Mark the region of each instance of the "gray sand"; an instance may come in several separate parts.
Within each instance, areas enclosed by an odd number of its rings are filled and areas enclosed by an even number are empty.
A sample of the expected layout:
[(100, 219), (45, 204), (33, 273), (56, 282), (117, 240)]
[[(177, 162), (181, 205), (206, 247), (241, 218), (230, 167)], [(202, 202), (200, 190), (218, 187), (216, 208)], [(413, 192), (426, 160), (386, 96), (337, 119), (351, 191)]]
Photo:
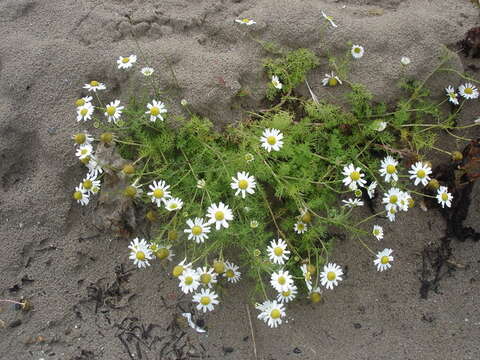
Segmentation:
[[(127, 317), (136, 317), (135, 324), (158, 324), (149, 337), (138, 343), (144, 359), (173, 358), (173, 354), (159, 356), (163, 342), (151, 343), (154, 336), (166, 336), (165, 326), (172, 320), (174, 309), (164, 304), (174, 304), (180, 293), (175, 283), (158, 263), (144, 271), (132, 271), (120, 294), (95, 312), (95, 302), (88, 299), (89, 285), (106, 286), (115, 280), (115, 268), (121, 264), (130, 270), (126, 239), (118, 240), (93, 228), (94, 205), (83, 208), (74, 204), (70, 193), (84, 174), (75, 157), (70, 135), (87, 127), (75, 122), (73, 102), (83, 93), (82, 85), (95, 77), (114, 89), (107, 95), (126, 101), (129, 95), (124, 84), (134, 75), (119, 72), (114, 64), (119, 55), (139, 54), (132, 32), (166, 87), (174, 85), (167, 63), (175, 70), (179, 86), (176, 101), (186, 97), (194, 108), (220, 125), (242, 119), (241, 107), (256, 109), (260, 104), (266, 81), (260, 65), (265, 53), (247, 34), (288, 47), (307, 47), (321, 54), (328, 48), (335, 56), (344, 51), (347, 40), (366, 47), (365, 57), (352, 66), (351, 80), (364, 83), (377, 96), (390, 102), (399, 94), (396, 84), (402, 71), (422, 79), (435, 67), (444, 45), (452, 49), (470, 27), (479, 25), (478, 9), (467, 0), (340, 0), (336, 1), (232, 0), (165, 1), (89, 0), (1, 0), (0, 5), (0, 241), (0, 298), (30, 298), (35, 310), (25, 314), (0, 304), (0, 359), (130, 359), (118, 336), (122, 334), (120, 323)], [(422, 248), (441, 237), (446, 226), (436, 209), (425, 212), (417, 208), (392, 226), (383, 221), (387, 235), (382, 245), (395, 249), (395, 263), (391, 272), (376, 273), (370, 254), (353, 240), (338, 241), (333, 256), (336, 262), (348, 267), (348, 277), (335, 291), (326, 292), (324, 304), (313, 306), (303, 300), (288, 308), (288, 323), (273, 331), (256, 319), (256, 311), (250, 306), (258, 359), (480, 359), (480, 247), (471, 241), (453, 243), (454, 258), (459, 267), (441, 282), (439, 292), (422, 301), (419, 295)], [(196, 346), (196, 353), (208, 354), (212, 359), (251, 359), (254, 348), (245, 304), (249, 302), (247, 280), (226, 290), (219, 310), (205, 317), (209, 335), (199, 335), (189, 328), (184, 338)], [(320, 81), (327, 69), (324, 63), (308, 80), (318, 97), (341, 97), (343, 88), (324, 90)], [(461, 83), (457, 77), (443, 73), (431, 82), (440, 100), (445, 85)], [(462, 116), (463, 125), (480, 115), (479, 100), (470, 103)], [(339, 27), (320, 32), (321, 10), (334, 16)], [(480, 194), (476, 187), (469, 222), (478, 228)], [(480, 61), (455, 56), (451, 65), (461, 72), (468, 63), (480, 66)], [(236, 17), (253, 17), (258, 25), (247, 28), (234, 23)], [(253, 95), (244, 103), (234, 96), (243, 87)], [(409, 56), (413, 63), (404, 71), (399, 62), (401, 56)], [(458, 145), (448, 139), (444, 145), (452, 150)], [(131, 351), (136, 353), (135, 339), (130, 337)], [(467, 134), (472, 138), (480, 135), (478, 129)], [(179, 111), (178, 105), (170, 103), (171, 111)]]

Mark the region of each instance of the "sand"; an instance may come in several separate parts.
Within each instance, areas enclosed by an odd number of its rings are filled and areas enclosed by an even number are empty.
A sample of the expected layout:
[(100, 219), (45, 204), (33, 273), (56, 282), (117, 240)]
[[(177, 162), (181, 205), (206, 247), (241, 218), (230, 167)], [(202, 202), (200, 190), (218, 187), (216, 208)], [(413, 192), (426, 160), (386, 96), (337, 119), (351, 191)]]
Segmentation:
[[(92, 227), (95, 205), (82, 208), (73, 203), (70, 193), (84, 173), (75, 158), (70, 135), (86, 127), (75, 122), (73, 103), (83, 93), (81, 85), (94, 78), (108, 83), (111, 97), (127, 100), (130, 93), (124, 85), (133, 76), (117, 71), (114, 60), (120, 55), (139, 54), (137, 43), (160, 76), (162, 86), (175, 88), (175, 103), (168, 104), (172, 111), (180, 111), (178, 101), (184, 97), (198, 111), (214, 120), (220, 126), (244, 118), (244, 109), (259, 109), (266, 80), (259, 65), (266, 54), (251, 38), (275, 41), (285, 47), (308, 47), (320, 54), (342, 54), (347, 40), (366, 46), (366, 56), (352, 67), (351, 80), (364, 83), (378, 98), (392, 102), (399, 94), (396, 83), (403, 72), (422, 79), (435, 67), (444, 46), (454, 51), (468, 29), (479, 25), (479, 11), (469, 0), (352, 0), (348, 1), (220, 0), (189, 1), (65, 0), (1, 0), (0, 5), (0, 285), (0, 298), (18, 299), (23, 296), (31, 300), (35, 310), (23, 313), (0, 303), (0, 359), (182, 359), (175, 348), (213, 359), (254, 359), (253, 344), (247, 308), (249, 301), (249, 283), (245, 281), (226, 290), (222, 306), (205, 318), (208, 334), (198, 334), (189, 328), (166, 329), (180, 311), (176, 306), (179, 294), (175, 281), (157, 264), (144, 271), (132, 270), (126, 250), (128, 239), (117, 239)], [(393, 225), (383, 221), (387, 235), (383, 245), (396, 249), (394, 271), (376, 274), (370, 255), (356, 242), (349, 239), (338, 241), (333, 258), (348, 269), (345, 281), (333, 292), (326, 292), (323, 304), (313, 306), (302, 300), (288, 308), (288, 323), (273, 331), (256, 319), (256, 311), (250, 306), (257, 359), (480, 359), (480, 246), (472, 241), (453, 242), (454, 260), (459, 266), (442, 280), (437, 293), (431, 292), (426, 300), (419, 297), (422, 249), (442, 236), (446, 224), (436, 209), (425, 212), (417, 208)], [(316, 96), (342, 102), (342, 88), (325, 91), (319, 82), (326, 70), (325, 62), (308, 77)], [(445, 72), (430, 81), (436, 97), (442, 98), (444, 85), (460, 83), (458, 78)], [(480, 114), (480, 104), (475, 100), (462, 113), (461, 124), (468, 124)], [(474, 191), (469, 223), (479, 229), (479, 186)], [(339, 27), (320, 32), (321, 10), (334, 16)], [(450, 65), (459, 71), (480, 61), (455, 55)], [(249, 29), (234, 23), (236, 17), (253, 17), (258, 23)], [(400, 56), (409, 56), (413, 62), (406, 70), (399, 64)], [(235, 97), (240, 88), (250, 91), (247, 100)], [(462, 146), (445, 138), (446, 149)], [(479, 137), (479, 129), (467, 132), (469, 137)], [(172, 78), (170, 68), (175, 70), (177, 82)]]

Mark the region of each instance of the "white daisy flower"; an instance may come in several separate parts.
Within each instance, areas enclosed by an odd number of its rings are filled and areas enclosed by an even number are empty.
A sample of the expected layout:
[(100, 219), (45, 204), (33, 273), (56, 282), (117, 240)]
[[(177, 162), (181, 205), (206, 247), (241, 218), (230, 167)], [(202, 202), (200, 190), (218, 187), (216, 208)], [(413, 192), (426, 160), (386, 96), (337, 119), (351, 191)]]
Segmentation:
[(128, 247), (131, 251), (130, 254), (129, 259), (133, 260), (134, 264), (140, 268), (145, 267), (150, 265), (148, 260), (152, 260), (152, 253), (148, 244), (144, 239), (139, 240), (138, 238), (135, 238)]
[(241, 24), (249, 26), (257, 23), (252, 19), (246, 18), (242, 18), (244, 19), (235, 19), (235, 22)]
[(378, 225), (374, 225), (372, 232), (372, 233), (377, 239), (378, 240), (382, 240), (384, 236), (383, 228), (382, 227)]
[(151, 243), (150, 248), (152, 252), (159, 260), (163, 260), (165, 259), (169, 261), (172, 261), (175, 254), (173, 250), (171, 249), (171, 245), (167, 244), (152, 244)]
[(389, 221), (394, 222), (396, 217), (397, 210), (397, 206), (393, 204), (389, 203), (385, 205), (386, 210), (387, 214), (386, 214)]
[(295, 298), (297, 294), (297, 287), (294, 285), (292, 285), (288, 290), (280, 292), (277, 295), (277, 301), (281, 303), (287, 303), (295, 299)]
[(74, 139), (75, 145), (75, 146), (79, 145), (83, 145), (90, 144), (94, 141), (94, 138), (89, 134), (85, 131), (84, 132), (78, 133), (72, 136), (73, 141)]
[(307, 231), (308, 227), (307, 224), (301, 221), (300, 221), (294, 224), (294, 230), (297, 234), (301, 234)]
[(341, 86), (342, 82), (338, 76), (337, 77), (333, 71), (332, 70), (331, 74), (325, 74), (325, 76), (323, 80), (322, 81), (323, 86), (328, 86), (333, 87), (339, 84), (340, 84)]
[(274, 75), (273, 74), (271, 81), (274, 87), (280, 90), (282, 89), (283, 85), (279, 80), (278, 76)]
[(194, 220), (188, 219), (186, 223), (190, 227), (184, 230), (185, 233), (189, 234), (188, 237), (189, 240), (193, 240), (197, 243), (203, 243), (208, 237), (208, 233), (210, 232), (210, 228), (206, 222), (201, 218), (195, 218)]
[(341, 267), (333, 263), (328, 263), (328, 265), (325, 265), (323, 271), (320, 275), (321, 283), (324, 286), (328, 289), (333, 289), (333, 287), (338, 285), (338, 281), (342, 280), (343, 271), (342, 271)]
[(466, 99), (476, 99), (479, 97), (479, 93), (478, 89), (474, 85), (470, 83), (466, 83), (459, 86), (459, 94)]
[(194, 291), (199, 287), (200, 283), (200, 277), (198, 273), (194, 270), (190, 268), (186, 268), (179, 277), (180, 284), (179, 285), (184, 293), (187, 294)]
[(187, 260), (185, 257), (179, 264), (175, 266), (172, 272), (173, 276), (178, 277), (183, 274), (186, 270), (188, 270), (192, 268), (192, 263), (187, 263), (186, 264)]
[(453, 86), (452, 87), (451, 85), (446, 88), (445, 89), (449, 101), (455, 105), (459, 105), (458, 96)]
[(399, 201), (398, 201), (397, 205), (399, 209), (406, 212), (409, 208), (410, 202), (412, 199), (409, 193), (408, 192), (400, 191)]
[(119, 100), (115, 100), (106, 106), (106, 110), (104, 114), (107, 118), (108, 122), (112, 122), (112, 121), (116, 124), (119, 119), (120, 119), (124, 106), (120, 106), (120, 102)]
[(452, 194), (448, 192), (448, 188), (444, 186), (440, 186), (438, 190), (437, 191), (437, 195), (436, 197), (438, 201), (438, 203), (442, 205), (442, 208), (446, 207), (444, 206), (446, 205), (447, 207), (451, 207), (451, 202), (453, 198)]
[(345, 177), (343, 180), (344, 185), (349, 187), (350, 189), (355, 190), (358, 186), (362, 187), (366, 184), (366, 180), (362, 178), (365, 176), (361, 171), (361, 168), (359, 167), (356, 168), (353, 164), (349, 164), (349, 165), (344, 167), (342, 173)]
[(77, 107), (77, 122), (91, 120), (93, 112), (94, 112), (94, 107), (90, 104), (92, 103), (85, 103), (84, 105)]
[(399, 206), (399, 201), (402, 196), (403, 195), (401, 190), (397, 188), (393, 187), (387, 191), (384, 195), (382, 202), (384, 204), (391, 204), (395, 206)]
[(367, 193), (370, 199), (372, 199), (374, 197), (376, 188), (378, 184), (376, 183), (378, 182), (374, 181), (370, 183), (370, 184), (367, 188)]
[(75, 154), (80, 160), (88, 158), (92, 156), (93, 154), (93, 146), (90, 144), (85, 144), (80, 146), (79, 146)]
[(132, 67), (133, 65), (137, 60), (137, 56), (135, 55), (129, 55), (131, 56), (124, 57), (120, 56), (118, 60), (117, 59), (118, 69), (128, 69)]
[(358, 45), (353, 45), (351, 51), (351, 55), (352, 53), (353, 58), (358, 59), (362, 57), (363, 57), (364, 53), (364, 49), (362, 46)]
[(304, 264), (301, 266), (301, 270), (306, 284), (308, 290), (311, 291), (312, 289), (312, 275), (308, 270), (308, 268), (306, 264)]
[(411, 63), (411, 61), (409, 57), (403, 56), (400, 61), (402, 65), (407, 66)]
[(380, 132), (384, 131), (386, 129), (387, 125), (388, 124), (384, 121), (377, 120), (372, 123), (372, 127), (375, 131)]
[(411, 171), (410, 169), (409, 174), (411, 174), (410, 179), (414, 179), (414, 184), (415, 186), (419, 184), (420, 182), (424, 186), (426, 186), (430, 180), (429, 176), (432, 172), (431, 168), (428, 165), (421, 162), (418, 162), (411, 166)]
[(87, 164), (86, 165), (88, 169), (88, 174), (96, 178), (98, 175), (103, 173), (103, 169), (100, 164), (99, 164), (97, 159), (95, 156), (91, 155)]
[(99, 82), (95, 80), (94, 80), (89, 83), (84, 85), (83, 89), (84, 88), (88, 90), (88, 91), (92, 91), (95, 92), (98, 90), (105, 90), (106, 88), (105, 84)]
[(282, 323), (282, 317), (286, 316), (284, 305), (275, 301), (270, 301), (268, 300), (263, 303), (256, 305), (256, 309), (260, 310), (262, 312), (258, 315), (258, 319), (262, 320), (266, 323), (272, 328), (275, 328)]
[(221, 202), (217, 204), (212, 204), (207, 210), (207, 215), (210, 219), (209, 224), (215, 223), (216, 230), (220, 230), (222, 226), (228, 228), (229, 226), (228, 221), (233, 220), (233, 214), (231, 209), (226, 205)]
[(290, 252), (287, 248), (287, 244), (284, 240), (280, 239), (276, 240), (278, 241), (272, 240), (269, 245), (271, 246), (267, 247), (267, 251), (270, 261), (276, 264), (284, 265), (286, 259), (287, 260), (288, 260)]
[(269, 152), (273, 150), (278, 152), (283, 145), (283, 135), (279, 130), (275, 129), (265, 129), (262, 134), (262, 137), (260, 138), (261, 144), (261, 146)]
[(272, 286), (273, 287), (279, 292), (285, 291), (289, 289), (289, 287), (293, 285), (294, 284), (292, 276), (290, 275), (288, 271), (284, 270), (280, 270), (277, 272), (273, 272), (271, 275), (271, 280), (270, 282)]
[(95, 194), (99, 192), (101, 184), (100, 180), (97, 180), (95, 176), (93, 176), (93, 174), (88, 173), (86, 177), (82, 180), (81, 187), (86, 190), (87, 193), (91, 194)]
[(332, 16), (327, 16), (322, 10), (322, 16), (330, 23), (332, 27), (336, 28), (337, 26), (334, 22)]
[(89, 194), (82, 186), (78, 186), (75, 188), (75, 192), (73, 194), (73, 198), (79, 203), (83, 206), (88, 205), (89, 201)]
[(232, 178), (231, 188), (236, 190), (235, 195), (237, 196), (241, 193), (242, 198), (245, 198), (247, 192), (249, 194), (254, 194), (256, 185), (255, 179), (252, 175), (251, 177), (248, 172), (237, 172), (237, 178), (233, 177)]
[(203, 179), (199, 179), (197, 182), (197, 183), (196, 187), (200, 189), (201, 189), (205, 188), (206, 184), (206, 181)]
[(350, 208), (352, 208), (362, 206), (364, 205), (364, 202), (358, 198), (352, 199), (351, 198), (347, 200), (343, 200), (341, 201), (345, 204), (343, 206)]
[(154, 69), (151, 67), (144, 67), (141, 69), (141, 73), (146, 77), (149, 77), (150, 76), (154, 73)]
[(378, 266), (377, 267), (377, 271), (381, 272), (391, 267), (390, 261), (391, 263), (394, 259), (392, 255), (391, 257), (391, 253), (394, 251), (391, 249), (386, 248), (382, 251), (377, 253), (376, 258), (374, 261), (374, 265)]
[(227, 278), (227, 281), (234, 283), (238, 282), (239, 281), (241, 276), (241, 272), (237, 270), (240, 268), (236, 265), (228, 261), (225, 261), (225, 271), (222, 275)]
[(156, 100), (152, 100), (152, 103), (147, 104), (147, 108), (150, 109), (144, 114), (150, 115), (150, 122), (154, 122), (158, 119), (162, 121), (164, 121), (164, 117), (161, 115), (167, 113), (167, 110), (164, 103), (160, 101), (158, 103)]
[(165, 201), (165, 208), (169, 211), (176, 211), (180, 210), (183, 206), (183, 201), (179, 198), (171, 198)]
[(140, 185), (138, 185), (140, 178), (137, 178), (132, 184), (127, 186), (124, 191), (124, 195), (131, 198), (138, 198), (143, 192), (143, 191)]
[(83, 106), (88, 103), (91, 103), (93, 99), (91, 96), (88, 96), (80, 98), (75, 101), (75, 105), (77, 108)]
[(151, 191), (146, 194), (151, 197), (152, 203), (156, 203), (157, 206), (160, 207), (162, 206), (162, 203), (166, 203), (166, 199), (167, 200), (171, 197), (170, 192), (169, 190), (170, 186), (166, 184), (166, 182), (162, 180), (158, 181), (153, 181), (153, 184), (149, 185), (149, 187)]
[(217, 274), (214, 270), (213, 268), (210, 268), (206, 266), (202, 268), (197, 268), (197, 272), (200, 276), (200, 281), (201, 285), (210, 288), (215, 284), (217, 283)]
[(387, 183), (391, 181), (398, 181), (398, 174), (397, 169), (398, 161), (397, 161), (391, 156), (386, 156), (381, 162), (381, 166), (379, 171), (381, 176), (384, 176), (384, 178)]
[(251, 220), (250, 223), (250, 227), (253, 229), (257, 228), (259, 226), (259, 222), (256, 220)]
[(209, 289), (201, 289), (199, 293), (196, 293), (193, 297), (193, 302), (195, 302), (199, 304), (195, 307), (199, 310), (202, 310), (204, 313), (208, 311), (213, 311), (214, 309), (214, 305), (216, 305), (220, 302), (217, 300), (218, 296), (215, 292), (214, 292)]

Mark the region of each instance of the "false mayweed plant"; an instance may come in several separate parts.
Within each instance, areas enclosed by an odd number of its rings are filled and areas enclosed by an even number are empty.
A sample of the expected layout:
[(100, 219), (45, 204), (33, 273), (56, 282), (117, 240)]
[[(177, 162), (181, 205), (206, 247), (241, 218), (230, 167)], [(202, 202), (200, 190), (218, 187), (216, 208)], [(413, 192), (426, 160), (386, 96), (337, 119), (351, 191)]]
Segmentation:
[[(178, 279), (179, 290), (189, 295), (199, 311), (212, 311), (222, 300), (219, 294), (221, 287), (234, 285), (245, 275), (256, 280), (253, 298), (259, 311), (258, 318), (274, 328), (280, 325), (286, 315), (286, 303), (300, 297), (309, 297), (312, 302), (320, 302), (323, 291), (340, 285), (343, 279), (343, 268), (330, 257), (335, 238), (331, 228), (342, 229), (357, 239), (372, 255), (371, 265), (381, 272), (392, 268), (394, 250), (381, 247), (379, 242), (387, 235), (380, 224), (407, 215), (416, 198), (426, 197), (437, 201), (442, 208), (451, 206), (453, 199), (449, 189), (432, 177), (432, 165), (421, 154), (421, 150), (438, 149), (434, 146), (439, 128), (452, 132), (458, 110), (444, 115), (438, 105), (428, 100), (429, 92), (422, 83), (404, 80), (403, 85), (408, 95), (390, 112), (385, 104), (372, 102), (372, 96), (362, 85), (349, 82), (345, 68), (351, 59), (359, 62), (365, 51), (362, 45), (350, 45), (345, 60), (330, 59), (323, 86), (344, 86), (350, 109), (319, 100), (312, 94), (312, 100), (294, 96), (294, 89), (305, 81), (308, 71), (319, 66), (320, 60), (311, 50), (299, 49), (265, 61), (264, 66), (268, 80), (266, 97), (275, 105), (219, 132), (208, 119), (196, 114), (185, 99), (180, 100), (187, 115), (171, 114), (168, 104), (174, 100), (156, 90), (130, 99), (108, 98), (108, 85), (92, 78), (84, 87), (86, 93), (75, 102), (77, 122), (92, 121), (104, 132), (95, 137), (86, 131), (73, 135), (77, 156), (88, 170), (73, 194), (74, 200), (86, 206), (101, 190), (105, 166), (96, 155), (95, 146), (112, 147), (129, 163), (121, 168), (109, 170), (128, 175), (129, 182), (120, 192), (145, 211), (145, 217), (155, 225), (154, 235), (148, 239), (134, 238), (128, 248), (133, 264), (141, 268), (163, 261), (172, 261), (172, 275)], [(461, 88), (455, 97), (455, 88), (449, 85), (445, 102), (471, 101), (478, 92), (470, 83)], [(373, 200), (381, 204), (377, 213), (360, 220), (357, 208)], [(117, 60), (119, 71), (133, 71), (138, 57), (131, 55)], [(146, 88), (153, 84), (154, 68), (145, 67), (131, 76), (144, 76)], [(451, 155), (457, 160), (461, 154), (456, 152)], [(325, 17), (333, 27), (332, 18)], [(398, 145), (407, 150), (397, 151)]]

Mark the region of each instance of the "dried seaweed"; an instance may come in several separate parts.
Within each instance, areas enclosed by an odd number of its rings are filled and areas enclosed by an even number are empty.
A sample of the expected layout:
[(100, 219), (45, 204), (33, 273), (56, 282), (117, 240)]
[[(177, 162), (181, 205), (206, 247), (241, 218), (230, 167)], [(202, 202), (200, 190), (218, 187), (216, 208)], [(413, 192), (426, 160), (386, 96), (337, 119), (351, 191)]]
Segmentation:
[(429, 290), (437, 291), (439, 283), (443, 276), (454, 269), (450, 260), (452, 253), (452, 242), (455, 238), (460, 241), (465, 241), (470, 238), (474, 241), (480, 240), (480, 233), (470, 227), (462, 225), (467, 218), (471, 200), (471, 195), (475, 180), (480, 179), (480, 138), (466, 146), (462, 153), (463, 159), (449, 164), (443, 164), (435, 168), (433, 172), (434, 177), (449, 188), (452, 192), (454, 199), (451, 208), (442, 209), (441, 212), (447, 224), (446, 232), (445, 236), (440, 239), (438, 244), (430, 244), (425, 247), (422, 253), (423, 266), (422, 267), (420, 296), (427, 299)]

